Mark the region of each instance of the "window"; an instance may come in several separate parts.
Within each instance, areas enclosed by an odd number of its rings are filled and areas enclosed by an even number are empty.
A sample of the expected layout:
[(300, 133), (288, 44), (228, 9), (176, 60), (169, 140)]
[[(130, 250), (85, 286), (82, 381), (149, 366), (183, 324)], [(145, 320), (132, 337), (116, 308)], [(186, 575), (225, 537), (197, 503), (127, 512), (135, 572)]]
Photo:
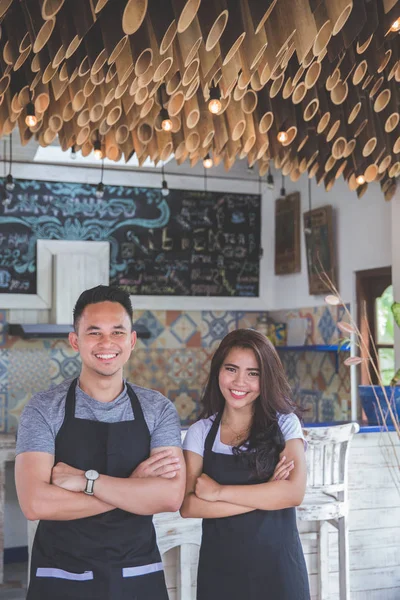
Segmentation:
[[(391, 276), (391, 267), (356, 272), (357, 289), (357, 302), (359, 326), (365, 345), (360, 351), (362, 358), (367, 358), (369, 354), (375, 357), (374, 347), (375, 345), (380, 374), (384, 384), (389, 384), (395, 372), (394, 363), (394, 325), (391, 307), (393, 300), (393, 292)], [(365, 385), (378, 383), (377, 376), (370, 362), (366, 360), (361, 366), (361, 383)]]
[(376, 345), (378, 356), (380, 374), (384, 384), (388, 386), (395, 373), (394, 350), (394, 320), (391, 308), (393, 301), (393, 287), (391, 285), (386, 288), (381, 296), (375, 299), (376, 338)]

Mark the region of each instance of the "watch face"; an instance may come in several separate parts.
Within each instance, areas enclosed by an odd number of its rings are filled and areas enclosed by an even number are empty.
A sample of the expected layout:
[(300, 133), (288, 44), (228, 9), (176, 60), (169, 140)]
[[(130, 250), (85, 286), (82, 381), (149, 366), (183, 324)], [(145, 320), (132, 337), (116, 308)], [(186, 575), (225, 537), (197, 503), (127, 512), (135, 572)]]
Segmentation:
[(95, 470), (91, 469), (93, 470), (90, 470), (86, 471), (85, 476), (86, 478), (91, 480), (95, 480), (99, 477), (99, 473)]

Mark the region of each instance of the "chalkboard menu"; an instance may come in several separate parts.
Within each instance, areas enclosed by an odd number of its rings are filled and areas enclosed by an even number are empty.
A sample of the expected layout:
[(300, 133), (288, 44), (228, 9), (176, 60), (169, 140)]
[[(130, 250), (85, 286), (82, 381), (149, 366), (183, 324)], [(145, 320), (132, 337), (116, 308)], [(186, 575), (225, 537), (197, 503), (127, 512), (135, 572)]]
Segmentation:
[(18, 180), (11, 196), (0, 204), (0, 293), (36, 294), (36, 239), (110, 241), (110, 282), (121, 286), (133, 295), (258, 297), (259, 291), (259, 275), (261, 211), (260, 196), (228, 193), (171, 190), (169, 196), (163, 197), (158, 188), (131, 188), (120, 186), (107, 186), (103, 199), (96, 198), (94, 186), (86, 184)]

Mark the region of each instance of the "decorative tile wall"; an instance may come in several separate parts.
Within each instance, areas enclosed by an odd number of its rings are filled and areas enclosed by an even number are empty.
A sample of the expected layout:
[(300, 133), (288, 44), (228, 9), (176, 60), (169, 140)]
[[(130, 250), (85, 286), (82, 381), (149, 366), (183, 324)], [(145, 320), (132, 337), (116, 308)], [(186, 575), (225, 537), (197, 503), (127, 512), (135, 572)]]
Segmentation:
[[(140, 385), (158, 390), (174, 402), (181, 417), (182, 424), (186, 426), (195, 421), (200, 411), (200, 399), (207, 377), (211, 356), (222, 339), (228, 332), (240, 327), (256, 328), (258, 319), (265, 318), (266, 313), (238, 311), (136, 311), (136, 320), (150, 329), (152, 336), (147, 340), (138, 340), (136, 347), (126, 367), (125, 374), (128, 379)], [(12, 432), (16, 430), (21, 411), (32, 394), (79, 374), (80, 366), (79, 358), (69, 345), (67, 340), (24, 340), (4, 335), (6, 313), (0, 310), (0, 432)], [(335, 353), (295, 352), (280, 352), (280, 354), (296, 400), (305, 410), (304, 421), (315, 421), (348, 420), (350, 408), (350, 384), (349, 373), (343, 362), (342, 352), (338, 362), (337, 373)], [(297, 311), (275, 312), (268, 314), (277, 322), (286, 322), (289, 318), (301, 316), (308, 320), (306, 344), (337, 344), (338, 334), (336, 323), (339, 309), (320, 307)]]
[(275, 322), (288, 323), (290, 319), (300, 317), (307, 320), (307, 330), (305, 344), (305, 350), (301, 352), (281, 351), (280, 356), (292, 389), (295, 400), (304, 410), (304, 422), (320, 422), (343, 421), (349, 420), (351, 413), (350, 380), (349, 368), (344, 365), (344, 360), (348, 357), (348, 353), (343, 351), (338, 353), (334, 352), (307, 351), (307, 346), (328, 345), (337, 345), (342, 335), (335, 324), (342, 319), (344, 307), (322, 306), (290, 311), (271, 311), (268, 316)]

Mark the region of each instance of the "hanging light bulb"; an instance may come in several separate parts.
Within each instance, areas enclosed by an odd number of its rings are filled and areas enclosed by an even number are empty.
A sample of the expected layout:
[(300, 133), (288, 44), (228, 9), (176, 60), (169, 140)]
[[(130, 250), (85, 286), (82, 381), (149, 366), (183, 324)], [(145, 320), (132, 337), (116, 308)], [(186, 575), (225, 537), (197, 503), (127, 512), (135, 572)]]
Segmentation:
[(173, 127), (172, 121), (169, 117), (169, 115), (166, 109), (162, 108), (160, 113), (162, 121), (161, 124), (162, 129), (167, 132), (172, 130), (172, 125)]
[(76, 149), (74, 144), (71, 148), (71, 159), (75, 160), (76, 158)]
[(6, 180), (5, 187), (7, 191), (13, 191), (15, 187), (15, 183), (13, 177), (11, 173), (9, 173), (6, 178)]
[(208, 107), (209, 111), (213, 114), (217, 114), (221, 111), (222, 105), (220, 98), (220, 92), (218, 87), (217, 86), (213, 86), (210, 90), (210, 98), (208, 103)]
[(390, 31), (395, 32), (396, 32), (400, 31), (400, 17), (393, 22), (393, 23), (390, 28)]
[(161, 193), (164, 197), (168, 196), (170, 192), (169, 187), (168, 189), (168, 185), (166, 181), (167, 180), (163, 180), (162, 182)]
[(101, 144), (100, 140), (96, 140), (94, 143), (94, 155), (96, 159), (101, 160), (103, 157), (102, 149), (101, 148)]
[(213, 160), (209, 153), (207, 153), (203, 160), (203, 166), (207, 169), (212, 167), (213, 165)]
[(288, 135), (286, 131), (281, 131), (277, 134), (277, 138), (280, 143), (284, 143), (287, 141), (288, 137)]
[(7, 191), (11, 192), (13, 191), (15, 187), (15, 183), (12, 174), (12, 136), (10, 133), (9, 139), (10, 161), (9, 169), (9, 173), (6, 177), (5, 182), (5, 187)]
[(26, 107), (26, 113), (25, 122), (28, 127), (32, 127), (36, 125), (37, 123), (37, 118), (35, 114), (35, 108), (33, 103), (29, 102)]
[(98, 199), (99, 199), (103, 198), (104, 194), (104, 184), (101, 182), (99, 182), (96, 188), (95, 194)]
[(365, 178), (363, 174), (361, 174), (356, 177), (356, 181), (358, 185), (363, 185), (365, 182)]
[(282, 182), (280, 192), (281, 197), (286, 197), (286, 190), (284, 184), (284, 176), (282, 173)]
[(169, 195), (170, 191), (168, 187), (167, 181), (165, 180), (164, 165), (163, 163), (161, 168), (162, 174), (162, 179), (161, 194), (165, 197)]
[[(304, 231), (305, 235), (310, 236), (312, 236), (312, 206), (311, 185), (311, 179), (308, 179), (308, 189), (309, 211), (309, 215), (307, 219), (307, 223), (305, 224)], [(311, 241), (313, 241), (313, 238), (311, 238)]]
[(270, 167), (268, 168), (267, 181), (267, 187), (272, 190), (274, 187), (274, 179), (272, 174), (271, 171)]
[(105, 189), (105, 187), (103, 183), (104, 163), (104, 159), (102, 160), (101, 169), (101, 174), (100, 181), (97, 186), (96, 189), (95, 194), (98, 199), (102, 199), (104, 195)]

